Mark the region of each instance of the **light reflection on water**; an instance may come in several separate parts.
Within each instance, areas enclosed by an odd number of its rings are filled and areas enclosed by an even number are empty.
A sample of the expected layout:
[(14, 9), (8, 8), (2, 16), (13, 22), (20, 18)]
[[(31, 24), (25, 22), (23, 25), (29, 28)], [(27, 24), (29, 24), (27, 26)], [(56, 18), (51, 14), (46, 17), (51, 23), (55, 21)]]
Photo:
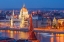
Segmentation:
[[(64, 34), (58, 34), (48, 33), (51, 35), (55, 35), (52, 37), (48, 36), (44, 36), (38, 33), (36, 33), (36, 37), (39, 38), (37, 39), (41, 41), (39, 42), (64, 42)], [(3, 30), (0, 30), (1, 33), (2, 31), (2, 36), (0, 33), (0, 36), (13, 38), (18, 39), (28, 39), (28, 37), (29, 37), (27, 32), (15, 31), (5, 30), (7, 31)]]

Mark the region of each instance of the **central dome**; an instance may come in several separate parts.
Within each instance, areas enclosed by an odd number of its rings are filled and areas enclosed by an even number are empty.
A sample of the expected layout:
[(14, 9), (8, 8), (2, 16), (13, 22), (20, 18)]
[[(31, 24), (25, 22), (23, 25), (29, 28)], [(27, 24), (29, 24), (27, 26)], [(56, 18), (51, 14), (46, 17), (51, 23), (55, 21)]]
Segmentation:
[(24, 4), (21, 10), (21, 11), (25, 12), (29, 12), (28, 11), (25, 6)]

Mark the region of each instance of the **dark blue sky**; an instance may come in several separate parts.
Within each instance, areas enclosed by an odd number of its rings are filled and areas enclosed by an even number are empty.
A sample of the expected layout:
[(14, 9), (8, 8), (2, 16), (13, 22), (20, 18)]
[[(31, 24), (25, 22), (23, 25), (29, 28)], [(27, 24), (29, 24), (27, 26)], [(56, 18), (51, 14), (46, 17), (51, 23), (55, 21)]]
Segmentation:
[(21, 8), (23, 4), (24, 3), (25, 3), (27, 8), (64, 8), (64, 0), (0, 0), (0, 9), (3, 8)]

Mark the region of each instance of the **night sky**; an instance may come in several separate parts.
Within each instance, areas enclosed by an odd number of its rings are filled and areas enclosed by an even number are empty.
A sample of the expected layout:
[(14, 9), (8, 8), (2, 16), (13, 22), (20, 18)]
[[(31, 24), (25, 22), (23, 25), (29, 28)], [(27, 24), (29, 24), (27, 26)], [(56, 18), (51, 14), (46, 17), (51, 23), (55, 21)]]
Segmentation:
[(3, 8), (21, 8), (23, 4), (25, 4), (27, 8), (64, 8), (64, 0), (0, 0), (0, 9)]

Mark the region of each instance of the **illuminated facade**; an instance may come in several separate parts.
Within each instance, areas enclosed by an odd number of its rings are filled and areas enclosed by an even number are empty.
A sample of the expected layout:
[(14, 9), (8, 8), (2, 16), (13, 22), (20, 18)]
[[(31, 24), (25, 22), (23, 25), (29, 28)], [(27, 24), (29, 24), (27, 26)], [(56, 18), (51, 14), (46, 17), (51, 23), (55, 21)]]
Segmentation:
[(64, 19), (58, 19), (58, 24), (59, 22), (62, 26), (62, 24), (64, 21)]
[(24, 4), (22, 8), (20, 11), (19, 20), (20, 18), (20, 28), (23, 28), (28, 27), (28, 17), (29, 19), (28, 11), (25, 6)]
[(58, 24), (57, 19), (54, 17), (52, 24), (53, 29), (54, 28), (57, 28)]

